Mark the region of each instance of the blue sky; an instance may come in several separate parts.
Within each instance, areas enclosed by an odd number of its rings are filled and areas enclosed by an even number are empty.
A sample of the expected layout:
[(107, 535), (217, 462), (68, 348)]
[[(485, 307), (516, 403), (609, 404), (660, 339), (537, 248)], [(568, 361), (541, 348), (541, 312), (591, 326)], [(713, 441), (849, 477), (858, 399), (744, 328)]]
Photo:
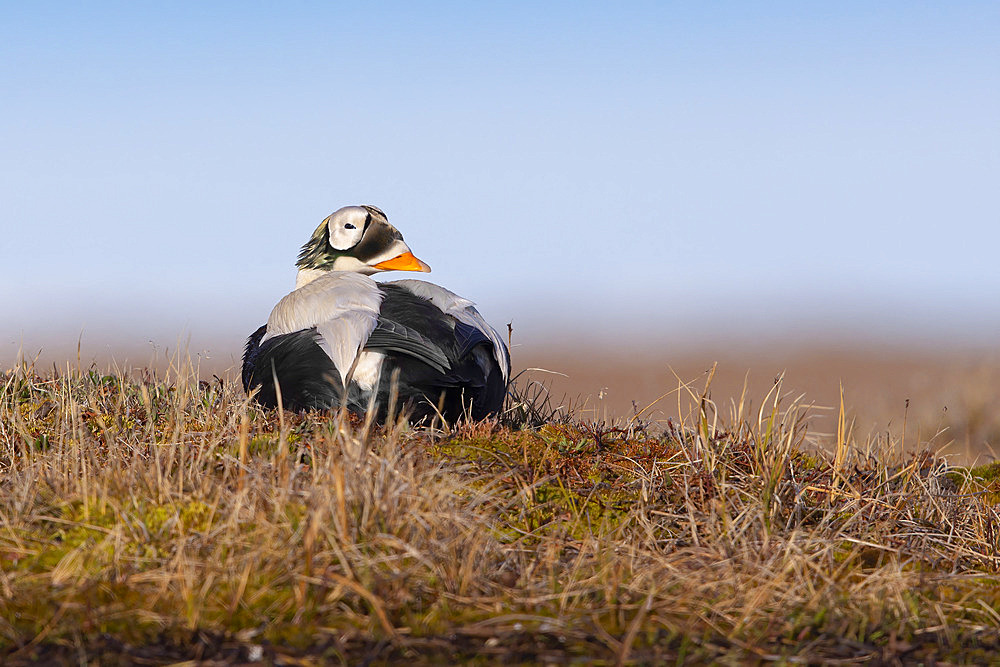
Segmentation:
[(235, 341), (263, 322), (274, 302), (293, 286), (296, 250), (324, 216), (344, 204), (371, 203), (385, 210), (417, 255), (435, 268), (428, 278), (478, 302), (487, 318), (541, 340), (560, 327), (565, 338), (723, 338), (811, 329), (996, 340), (1000, 311), (1000, 3), (818, 3), (440, 4), (39, 2), (0, 4), (0, 298), (4, 304), (0, 357), (61, 338), (99, 340), (206, 335)]

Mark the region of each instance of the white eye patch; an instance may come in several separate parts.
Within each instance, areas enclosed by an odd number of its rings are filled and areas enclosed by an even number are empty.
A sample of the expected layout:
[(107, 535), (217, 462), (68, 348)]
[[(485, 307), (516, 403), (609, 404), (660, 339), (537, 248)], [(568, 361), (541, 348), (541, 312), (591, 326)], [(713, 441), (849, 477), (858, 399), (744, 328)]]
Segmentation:
[(361, 239), (364, 232), (366, 212), (358, 207), (349, 207), (351, 209), (339, 211), (330, 217), (328, 222), (329, 242), (334, 249), (343, 251), (354, 247)]

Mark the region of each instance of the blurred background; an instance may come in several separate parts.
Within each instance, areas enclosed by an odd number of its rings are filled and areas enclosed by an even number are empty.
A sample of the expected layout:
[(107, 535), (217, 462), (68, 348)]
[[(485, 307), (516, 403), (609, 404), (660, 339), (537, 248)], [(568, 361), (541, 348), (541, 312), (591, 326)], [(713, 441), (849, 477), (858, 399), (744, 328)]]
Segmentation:
[[(153, 364), (178, 349), (188, 350), (207, 373), (232, 373), (245, 338), (293, 285), (295, 254), (321, 219), (344, 204), (369, 203), (381, 207), (433, 272), (428, 278), (474, 300), (499, 330), (511, 322), (515, 368), (542, 367), (567, 376), (535, 372), (555, 394), (594, 410), (595, 419), (632, 415), (682, 380), (704, 384), (706, 370), (719, 363), (711, 394), (722, 405), (737, 397), (746, 376), (759, 399), (783, 371), (787, 391), (833, 406), (841, 384), (860, 431), (881, 433), (908, 419), (913, 437), (987, 456), (1000, 440), (1000, 268), (1000, 3), (882, 3), (576, 3), (438, 4), (38, 2), (0, 6), (0, 304), (0, 361), (8, 368), (20, 354), (46, 364), (91, 363)], [(672, 394), (643, 414), (660, 420), (678, 412)]]

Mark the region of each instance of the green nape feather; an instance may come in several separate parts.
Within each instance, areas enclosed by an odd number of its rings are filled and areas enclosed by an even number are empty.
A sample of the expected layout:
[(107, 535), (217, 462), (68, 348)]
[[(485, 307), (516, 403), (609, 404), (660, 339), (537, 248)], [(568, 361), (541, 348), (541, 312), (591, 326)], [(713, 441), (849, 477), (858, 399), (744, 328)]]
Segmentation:
[(313, 233), (309, 240), (302, 246), (295, 266), (302, 269), (308, 269), (331, 270), (336, 259), (346, 253), (333, 249), (329, 242), (328, 216), (320, 224)]

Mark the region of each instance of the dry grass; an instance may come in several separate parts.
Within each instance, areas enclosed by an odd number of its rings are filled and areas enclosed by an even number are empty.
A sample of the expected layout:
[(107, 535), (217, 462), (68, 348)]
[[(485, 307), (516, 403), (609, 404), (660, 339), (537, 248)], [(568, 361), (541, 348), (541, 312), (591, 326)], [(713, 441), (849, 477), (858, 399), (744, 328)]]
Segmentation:
[(998, 469), (961, 469), (925, 452), (894, 460), (894, 439), (855, 441), (845, 427), (830, 457), (809, 446), (808, 411), (776, 386), (758, 403), (736, 396), (729, 414), (719, 414), (704, 388), (681, 390), (688, 417), (658, 430), (640, 418), (612, 423), (575, 421), (525, 382), (504, 419), (433, 432), (411, 430), (401, 423), (382, 429), (334, 414), (263, 413), (229, 383), (200, 381), (191, 367), (176, 368), (159, 378), (140, 372), (78, 370), (40, 374), (24, 363), (0, 378), (0, 655), (7, 663), (96, 659), (104, 663), (204, 659), (305, 664), (398, 661), (560, 662), (581, 658), (612, 664), (674, 662), (987, 660), (1000, 646)]

